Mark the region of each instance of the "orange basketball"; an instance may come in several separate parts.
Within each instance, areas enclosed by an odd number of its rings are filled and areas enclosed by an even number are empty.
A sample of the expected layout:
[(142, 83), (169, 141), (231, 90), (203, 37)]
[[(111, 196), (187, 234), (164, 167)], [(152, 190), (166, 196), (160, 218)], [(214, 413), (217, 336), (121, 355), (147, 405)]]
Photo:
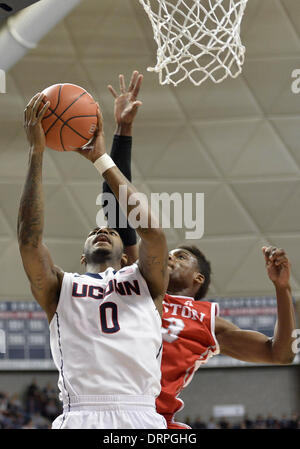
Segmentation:
[(80, 148), (84, 145), (92, 138), (97, 126), (97, 106), (91, 95), (84, 89), (79, 86), (72, 84), (55, 84), (42, 91), (47, 96), (43, 100), (43, 104), (50, 100), (50, 105), (42, 121), (42, 125), (46, 136), (46, 145), (50, 148), (57, 151), (71, 151)]

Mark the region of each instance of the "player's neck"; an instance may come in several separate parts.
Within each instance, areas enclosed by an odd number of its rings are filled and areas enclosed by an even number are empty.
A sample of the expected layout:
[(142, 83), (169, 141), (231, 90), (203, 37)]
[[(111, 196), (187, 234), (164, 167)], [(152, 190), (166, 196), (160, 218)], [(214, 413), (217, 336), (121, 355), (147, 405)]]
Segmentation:
[(115, 270), (117, 271), (121, 269), (122, 268), (120, 262), (116, 262), (111, 260), (106, 260), (105, 262), (97, 263), (98, 264), (92, 263), (94, 264), (88, 263), (86, 266), (86, 272), (95, 274), (100, 273), (106, 271), (107, 268), (111, 267)]
[(193, 289), (192, 289), (188, 287), (184, 289), (177, 289), (173, 288), (167, 289), (167, 293), (170, 295), (177, 296), (184, 296), (193, 298), (194, 296), (194, 294)]

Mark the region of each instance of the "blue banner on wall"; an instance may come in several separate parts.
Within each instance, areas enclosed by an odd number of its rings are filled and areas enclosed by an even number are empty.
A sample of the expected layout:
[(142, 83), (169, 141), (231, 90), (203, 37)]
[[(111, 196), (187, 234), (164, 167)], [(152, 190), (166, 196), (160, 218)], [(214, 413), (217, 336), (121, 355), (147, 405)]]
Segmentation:
[(52, 360), (49, 337), (49, 328), (47, 319), (45, 313), (35, 301), (26, 301), (22, 302), (18, 301), (12, 302), (0, 302), (0, 328), (2, 337), (6, 341), (1, 345), (5, 352), (0, 352), (0, 370), (49, 370), (56, 369)]

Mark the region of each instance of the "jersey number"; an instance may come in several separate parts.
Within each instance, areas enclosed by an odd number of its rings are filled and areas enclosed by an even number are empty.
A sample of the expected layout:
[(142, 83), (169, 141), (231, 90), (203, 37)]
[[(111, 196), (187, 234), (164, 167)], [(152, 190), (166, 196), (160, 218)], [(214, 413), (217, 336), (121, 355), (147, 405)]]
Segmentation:
[[(99, 306), (100, 314), (100, 320), (102, 331), (105, 333), (114, 333), (119, 331), (120, 327), (118, 321), (118, 311), (116, 303), (108, 302), (103, 304)], [(108, 317), (110, 322), (110, 327), (108, 324)]]
[(182, 320), (178, 318), (168, 318), (164, 319), (164, 321), (168, 321), (170, 323), (167, 328), (163, 327), (162, 330), (162, 334), (163, 340), (164, 340), (170, 343), (171, 343), (179, 338), (178, 337), (179, 333), (183, 330), (185, 325), (184, 324), (183, 320)]

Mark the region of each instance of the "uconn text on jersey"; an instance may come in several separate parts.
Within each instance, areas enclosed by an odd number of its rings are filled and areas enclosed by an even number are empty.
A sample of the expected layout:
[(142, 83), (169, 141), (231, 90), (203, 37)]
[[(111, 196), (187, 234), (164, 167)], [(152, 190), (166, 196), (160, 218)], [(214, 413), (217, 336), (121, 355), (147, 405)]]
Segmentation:
[(81, 284), (74, 282), (72, 284), (72, 297), (88, 298), (92, 298), (98, 300), (104, 299), (107, 296), (114, 292), (122, 296), (130, 296), (133, 294), (140, 295), (140, 288), (138, 280), (118, 282), (114, 279), (109, 281), (107, 285), (103, 287), (95, 285)]

